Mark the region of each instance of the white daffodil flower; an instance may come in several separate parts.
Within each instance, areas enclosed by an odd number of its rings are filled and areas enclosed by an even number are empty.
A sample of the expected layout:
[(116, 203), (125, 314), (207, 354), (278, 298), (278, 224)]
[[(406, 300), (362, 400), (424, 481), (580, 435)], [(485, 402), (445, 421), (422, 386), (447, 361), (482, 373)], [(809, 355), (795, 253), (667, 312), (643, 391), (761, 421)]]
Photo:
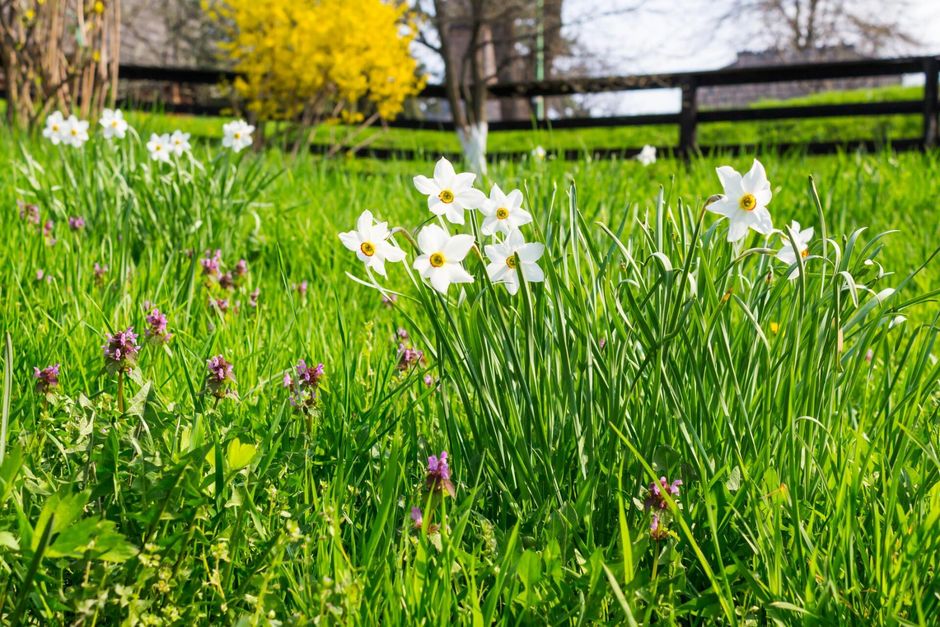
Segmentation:
[(483, 193), (472, 186), (476, 176), (472, 173), (456, 173), (451, 163), (446, 158), (441, 158), (435, 165), (433, 180), (421, 175), (413, 177), (414, 186), (422, 193), (428, 195), (428, 205), (431, 212), (438, 216), (445, 216), (451, 222), (455, 224), (464, 224), (464, 210), (469, 209), (478, 209), (485, 203), (486, 197)]
[[(814, 228), (810, 227), (802, 230), (798, 221), (792, 221), (791, 225), (787, 227), (787, 233), (783, 235), (782, 247), (775, 256), (779, 260), (789, 266), (796, 263), (796, 253), (790, 240), (791, 236), (797, 247), (799, 253), (802, 258), (806, 258), (809, 254), (808, 249), (808, 243), (812, 239), (814, 232)], [(799, 276), (799, 265), (789, 273), (788, 278), (792, 280)]]
[(538, 145), (531, 150), (531, 156), (537, 161), (545, 161), (547, 154), (545, 148), (540, 145)]
[(467, 234), (449, 235), (446, 230), (434, 224), (423, 227), (418, 235), (418, 246), (423, 254), (415, 259), (413, 266), (423, 278), (429, 279), (432, 287), (445, 295), (451, 283), (472, 283), (474, 279), (462, 266), (462, 262), (474, 244), (473, 236)]
[(169, 146), (171, 150), (177, 157), (181, 157), (184, 154), (189, 151), (191, 147), (189, 142), (190, 134), (176, 130), (171, 134), (169, 141)]
[(526, 243), (522, 234), (519, 230), (515, 230), (502, 242), (485, 246), (484, 252), (491, 262), (487, 265), (487, 272), (492, 282), (504, 284), (511, 295), (516, 295), (520, 284), (519, 277), (519, 271), (528, 283), (544, 282), (544, 274), (542, 270), (537, 264), (544, 252), (544, 243)]
[(223, 126), (223, 138), (222, 145), (226, 148), (230, 148), (237, 153), (252, 144), (252, 133), (255, 129), (254, 125), (250, 125), (243, 120), (230, 121)]
[(170, 136), (167, 134), (158, 135), (154, 132), (146, 145), (151, 160), (163, 162), (169, 162), (172, 154), (172, 150), (170, 144)]
[(636, 156), (636, 160), (640, 162), (643, 166), (648, 166), (656, 162), (657, 158), (657, 151), (655, 147), (651, 145), (644, 145), (640, 152)]
[(388, 240), (390, 233), (386, 222), (375, 222), (371, 211), (365, 210), (357, 220), (356, 230), (340, 233), (339, 238), (347, 249), (356, 253), (357, 257), (369, 268), (386, 277), (385, 261), (400, 262), (404, 260), (406, 253)]
[(128, 124), (124, 118), (121, 110), (104, 109), (98, 123), (103, 127), (103, 134), (106, 139), (110, 140), (114, 138), (123, 139), (128, 128)]
[(57, 145), (63, 141), (63, 137), (62, 133), (65, 126), (65, 120), (61, 112), (55, 111), (46, 118), (46, 125), (42, 132), (43, 136), (49, 140), (52, 144)]
[(70, 115), (68, 119), (66, 120), (62, 129), (62, 142), (76, 148), (81, 148), (85, 142), (89, 139), (88, 129), (89, 125), (88, 121), (80, 120), (75, 115)]
[(771, 217), (767, 207), (773, 195), (763, 165), (755, 159), (750, 171), (744, 177), (730, 166), (717, 167), (717, 173), (725, 192), (720, 199), (708, 205), (707, 210), (728, 218), (729, 222), (727, 241), (736, 242), (745, 237), (749, 228), (763, 235), (769, 235), (773, 229)]
[(522, 226), (533, 221), (531, 214), (521, 208), (523, 197), (521, 192), (517, 189), (506, 194), (494, 183), (489, 197), (480, 208), (485, 218), (482, 224), (481, 230), (484, 235), (492, 235), (498, 232), (508, 234)]

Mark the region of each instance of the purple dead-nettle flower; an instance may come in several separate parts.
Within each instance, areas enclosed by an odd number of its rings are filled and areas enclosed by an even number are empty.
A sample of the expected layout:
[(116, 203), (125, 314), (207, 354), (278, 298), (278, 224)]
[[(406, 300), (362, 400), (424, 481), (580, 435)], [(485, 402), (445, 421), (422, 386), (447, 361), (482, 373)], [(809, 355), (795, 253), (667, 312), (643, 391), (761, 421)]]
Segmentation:
[(20, 218), (38, 226), (41, 222), (40, 211), (38, 205), (30, 203), (24, 203), (21, 201), (17, 201), (20, 210), (19, 214)]
[(599, 348), (603, 350), (605, 347), (607, 342), (606, 338), (601, 337), (598, 343)]
[(235, 382), (234, 372), (234, 368), (232, 364), (226, 361), (224, 357), (220, 354), (210, 358), (207, 362), (207, 369), (208, 371), (205, 383), (206, 389), (214, 396), (218, 398), (222, 398), (229, 394), (229, 385)]
[(305, 280), (298, 284), (294, 284), (294, 289), (302, 299), (305, 298), (308, 290), (308, 282)]
[(393, 294), (383, 294), (381, 298), (382, 300), (382, 305), (389, 308), (393, 307), (397, 300), (397, 295)]
[(411, 508), (410, 517), (412, 521), (414, 529), (421, 529), (423, 525), (423, 517), (421, 509), (415, 506)]
[(95, 261), (94, 266), (94, 276), (95, 284), (99, 286), (104, 285), (104, 279), (106, 275), (109, 270), (109, 266), (107, 264), (101, 265)]
[(403, 371), (409, 370), (420, 363), (425, 363), (425, 359), (423, 351), (413, 348), (400, 342), (398, 349), (398, 370)]
[(431, 387), (435, 382), (434, 376), (433, 378), (431, 374), (425, 374), (423, 381), (426, 386)]
[(57, 242), (54, 236), (54, 228), (55, 224), (53, 220), (49, 219), (44, 225), (42, 233), (48, 245), (53, 245)]
[(219, 285), (224, 289), (230, 290), (235, 288), (235, 280), (231, 272), (227, 272), (220, 275), (219, 280)]
[(230, 307), (230, 303), (228, 299), (220, 298), (218, 299), (211, 297), (209, 299), (209, 306), (217, 309), (219, 313), (224, 314), (228, 311)]
[(42, 369), (34, 366), (34, 377), (36, 380), (36, 390), (39, 395), (46, 395), (55, 389), (58, 385), (59, 379), (60, 364), (56, 364), (48, 366)]
[(116, 372), (129, 372), (136, 362), (139, 349), (137, 342), (137, 334), (133, 332), (133, 327), (129, 327), (125, 330), (114, 334), (107, 337), (107, 341), (103, 346), (106, 367), (110, 370)]
[(248, 271), (247, 262), (245, 259), (240, 259), (237, 263), (234, 270), (234, 274), (237, 279), (246, 275)]
[(159, 343), (163, 343), (168, 342), (173, 335), (167, 331), (167, 318), (158, 308), (154, 308), (146, 317), (146, 321), (148, 326), (145, 333), (147, 338)]
[(396, 335), (398, 339), (402, 340), (406, 340), (410, 337), (408, 331), (403, 328), (399, 327), (396, 332)]
[(255, 288), (249, 295), (248, 302), (249, 306), (253, 308), (257, 308), (258, 304), (258, 300), (260, 293), (260, 288)]
[(72, 216), (68, 218), (68, 225), (71, 231), (79, 231), (85, 228), (85, 219), (81, 216)]
[(871, 363), (873, 359), (874, 355), (873, 349), (869, 348), (866, 352), (865, 357), (866, 362)]
[(207, 250), (203, 259), (199, 260), (203, 270), (203, 274), (211, 277), (215, 277), (219, 275), (222, 261), (221, 256), (221, 250), (217, 249), (214, 252)]
[(669, 497), (674, 501), (678, 499), (680, 492), (680, 488), (683, 484), (682, 480), (676, 479), (670, 484), (665, 476), (661, 476), (659, 480), (651, 483), (648, 489), (649, 493), (645, 501), (646, 508), (664, 510), (669, 506), (664, 495), (668, 493)]
[(41, 268), (36, 270), (36, 281), (39, 282), (43, 281), (45, 279), (49, 280), (47, 279), (50, 277), (46, 277), (45, 271)]
[(658, 513), (654, 513), (651, 518), (650, 531), (650, 537), (655, 541), (659, 542), (667, 539), (670, 534), (663, 521)]
[(290, 390), (290, 399), (291, 405), (302, 412), (306, 412), (314, 406), (316, 401), (318, 388), (324, 372), (324, 365), (320, 363), (313, 367), (308, 366), (304, 359), (300, 359), (294, 369), (295, 375), (291, 376), (290, 371), (286, 372), (283, 379), (283, 385)]
[(426, 489), (431, 492), (443, 494), (445, 493), (453, 497), (455, 496), (455, 489), (451, 479), (449, 466), (447, 460), (448, 455), (446, 451), (442, 451), (439, 456), (429, 455), (426, 482)]

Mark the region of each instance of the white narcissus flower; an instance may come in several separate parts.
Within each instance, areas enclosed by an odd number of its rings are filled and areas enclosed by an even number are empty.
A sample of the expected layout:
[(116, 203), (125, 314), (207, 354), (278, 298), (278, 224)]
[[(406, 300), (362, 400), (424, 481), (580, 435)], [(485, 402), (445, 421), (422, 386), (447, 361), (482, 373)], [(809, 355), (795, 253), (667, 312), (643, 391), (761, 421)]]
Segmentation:
[(85, 142), (89, 139), (88, 129), (89, 125), (88, 121), (80, 120), (75, 115), (70, 115), (64, 124), (62, 131), (62, 142), (76, 148), (81, 148)]
[(521, 192), (517, 189), (511, 191), (507, 196), (495, 183), (491, 190), (489, 198), (484, 202), (480, 209), (482, 213), (486, 216), (480, 229), (484, 235), (492, 235), (498, 232), (508, 234), (521, 226), (532, 222), (532, 215), (521, 208), (523, 197)]
[(172, 133), (169, 141), (170, 147), (173, 153), (178, 157), (180, 157), (188, 151), (189, 151), (191, 147), (189, 142), (190, 134), (177, 130)]
[(720, 199), (708, 205), (707, 210), (728, 218), (729, 222), (727, 241), (735, 242), (745, 237), (749, 228), (763, 235), (769, 235), (773, 229), (771, 217), (767, 207), (772, 197), (772, 192), (763, 165), (755, 159), (750, 171), (744, 177), (730, 166), (717, 167), (717, 173), (725, 192)]
[(418, 246), (423, 254), (416, 258), (413, 265), (423, 278), (429, 279), (432, 287), (445, 295), (450, 284), (455, 283), (472, 283), (474, 279), (462, 266), (462, 262), (474, 244), (474, 237), (467, 234), (449, 235), (447, 231), (435, 224), (423, 227), (418, 235)]
[(644, 166), (648, 166), (656, 162), (657, 158), (657, 151), (655, 147), (651, 145), (644, 145), (640, 152), (636, 155), (636, 159)]
[(146, 145), (151, 160), (163, 162), (169, 162), (172, 154), (172, 150), (170, 144), (170, 136), (167, 134), (158, 135), (152, 132), (150, 139)]
[(128, 124), (124, 118), (121, 110), (104, 109), (99, 122), (103, 129), (103, 134), (105, 138), (109, 140), (114, 138), (123, 139), (128, 128)]
[(441, 158), (435, 165), (433, 180), (421, 175), (413, 177), (414, 186), (422, 193), (428, 195), (428, 205), (431, 212), (438, 216), (445, 216), (451, 222), (457, 224), (464, 224), (464, 210), (469, 209), (479, 209), (486, 200), (486, 196), (480, 191), (472, 187), (476, 175), (472, 173), (456, 173), (451, 163), (446, 158)]
[(223, 126), (223, 138), (222, 145), (226, 148), (230, 148), (236, 153), (252, 144), (252, 133), (255, 127), (242, 120), (230, 121)]
[(375, 223), (371, 211), (365, 210), (358, 219), (356, 230), (340, 233), (339, 237), (343, 244), (351, 251), (355, 252), (360, 261), (364, 262), (367, 268), (371, 268), (381, 275), (386, 277), (385, 262), (402, 262), (405, 257), (405, 252), (387, 240), (390, 234), (386, 221)]
[[(796, 253), (790, 240), (791, 235), (797, 247), (799, 253), (802, 258), (806, 258), (809, 254), (808, 249), (808, 243), (812, 239), (814, 232), (814, 228), (810, 227), (802, 230), (798, 221), (792, 221), (791, 225), (787, 227), (787, 231), (782, 238), (782, 248), (776, 253), (776, 258), (789, 266), (796, 263)], [(789, 273), (788, 278), (792, 280), (799, 276), (799, 265)]]
[(491, 262), (487, 265), (487, 272), (492, 282), (504, 284), (511, 295), (516, 294), (520, 285), (519, 276), (520, 271), (526, 281), (532, 283), (544, 281), (544, 273), (537, 263), (544, 253), (544, 243), (526, 243), (521, 231), (515, 230), (502, 242), (485, 246), (484, 252)]
[(52, 144), (57, 145), (63, 141), (62, 132), (65, 126), (65, 121), (62, 113), (56, 110), (46, 118), (46, 125), (42, 133), (44, 137), (50, 140)]
[(540, 145), (538, 145), (531, 150), (531, 155), (534, 159), (538, 161), (544, 161), (547, 155), (545, 148)]

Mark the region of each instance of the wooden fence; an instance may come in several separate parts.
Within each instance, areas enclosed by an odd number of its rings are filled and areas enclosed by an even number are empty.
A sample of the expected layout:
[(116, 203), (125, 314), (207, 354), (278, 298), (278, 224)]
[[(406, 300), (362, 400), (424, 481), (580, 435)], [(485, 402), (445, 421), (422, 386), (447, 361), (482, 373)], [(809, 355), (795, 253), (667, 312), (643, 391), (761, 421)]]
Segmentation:
[[(874, 150), (880, 143), (876, 139), (753, 146), (700, 146), (696, 140), (699, 123), (896, 115), (918, 115), (922, 117), (921, 136), (893, 139), (890, 146), (900, 150), (929, 148), (938, 145), (938, 80), (940, 76), (940, 57), (907, 57), (722, 69), (709, 71), (571, 79), (495, 84), (488, 87), (490, 98), (532, 98), (671, 88), (681, 89), (681, 110), (675, 113), (601, 117), (580, 117), (494, 121), (488, 125), (491, 132), (533, 129), (562, 129), (662, 125), (675, 125), (679, 128), (677, 145), (659, 148), (685, 156), (695, 153), (718, 150), (734, 152), (764, 149), (787, 150), (798, 146), (810, 153), (827, 153), (861, 147)], [(702, 110), (698, 108), (697, 89), (704, 87), (717, 87), (797, 81), (811, 81), (897, 75), (922, 74), (925, 80), (924, 97), (917, 100)], [(236, 76), (230, 71), (168, 68), (122, 65), (120, 69), (121, 81), (154, 81), (182, 85), (211, 85), (232, 81)], [(389, 127), (454, 131), (453, 122), (410, 119), (398, 119), (388, 123)], [(217, 114), (225, 108), (221, 104), (163, 103), (165, 111), (198, 114)], [(632, 156), (639, 148), (608, 147), (592, 150), (595, 157)], [(365, 147), (363, 152), (379, 158), (393, 156), (410, 157), (409, 151)], [(442, 85), (428, 85), (418, 98), (444, 98)], [(579, 149), (558, 152), (560, 158), (582, 158), (586, 151)], [(515, 157), (521, 153), (490, 154), (496, 157)]]

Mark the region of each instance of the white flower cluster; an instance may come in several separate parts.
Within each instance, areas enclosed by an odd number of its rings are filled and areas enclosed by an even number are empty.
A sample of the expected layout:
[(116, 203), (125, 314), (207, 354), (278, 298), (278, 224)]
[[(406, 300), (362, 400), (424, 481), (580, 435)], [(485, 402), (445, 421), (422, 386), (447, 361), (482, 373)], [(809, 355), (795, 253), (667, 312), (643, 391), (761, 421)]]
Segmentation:
[[(56, 111), (47, 117), (43, 135), (54, 145), (62, 144), (80, 148), (89, 140), (89, 122), (71, 115), (67, 118), (60, 112)], [(169, 162), (173, 156), (180, 157), (190, 151), (189, 134), (176, 129), (172, 134), (152, 134), (146, 145), (151, 160), (162, 162)], [(252, 134), (255, 128), (241, 119), (224, 124), (222, 146), (237, 153), (252, 144)], [(124, 118), (121, 109), (104, 109), (99, 120), (102, 130), (102, 134), (107, 140), (124, 139), (130, 127)]]
[[(707, 206), (708, 210), (728, 219), (729, 223), (727, 241), (734, 242), (742, 240), (751, 229), (760, 234), (768, 236), (774, 233), (771, 216), (767, 207), (771, 200), (772, 193), (764, 166), (756, 158), (749, 172), (743, 176), (738, 172), (729, 166), (722, 166), (716, 169), (724, 192), (718, 199)], [(802, 229), (798, 221), (792, 221), (785, 232), (781, 232), (783, 241), (782, 246), (774, 257), (790, 266), (796, 264), (797, 255), (805, 259), (809, 255), (808, 246), (815, 230), (811, 227)], [(795, 279), (799, 274), (799, 264), (790, 271), (788, 278)]]
[[(519, 228), (533, 221), (532, 215), (522, 208), (523, 196), (519, 190), (513, 190), (506, 194), (495, 184), (487, 197), (473, 186), (476, 176), (471, 173), (456, 173), (448, 159), (440, 158), (435, 167), (433, 177), (417, 176), (413, 178), (415, 187), (427, 197), (429, 209), (441, 222), (425, 226), (417, 233), (417, 246), (420, 252), (412, 266), (437, 292), (446, 293), (450, 285), (456, 283), (472, 283), (475, 279), (463, 266), (464, 260), (476, 243), (473, 235), (464, 233), (450, 234), (445, 219), (453, 224), (464, 225), (466, 210), (478, 210), (483, 217), (480, 233), (493, 239), (482, 248), (489, 261), (486, 270), (491, 281), (504, 285), (510, 294), (516, 294), (520, 285), (520, 275), (528, 282), (544, 282), (544, 274), (537, 262), (545, 251), (542, 243), (527, 243)], [(359, 217), (356, 230), (339, 234), (340, 240), (370, 269), (386, 277), (385, 262), (404, 261), (405, 253), (395, 245), (386, 222), (375, 223), (371, 211), (366, 211)]]

